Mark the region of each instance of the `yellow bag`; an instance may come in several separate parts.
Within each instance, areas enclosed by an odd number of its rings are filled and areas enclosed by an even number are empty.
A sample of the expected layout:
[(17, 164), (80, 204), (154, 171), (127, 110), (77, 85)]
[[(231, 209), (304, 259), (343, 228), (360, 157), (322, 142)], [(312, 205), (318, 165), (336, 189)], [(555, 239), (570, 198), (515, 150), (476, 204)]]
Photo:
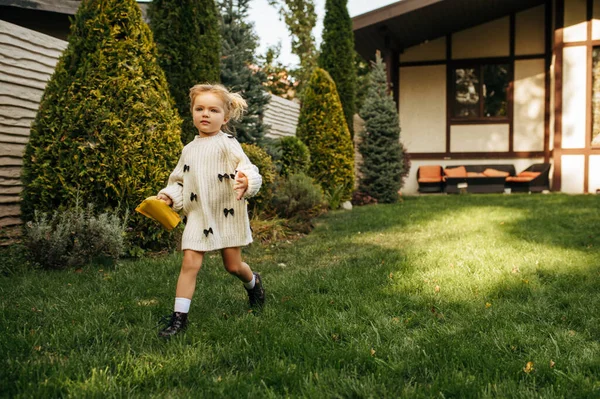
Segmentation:
[(158, 200), (156, 196), (152, 196), (145, 199), (135, 210), (140, 213), (159, 222), (165, 229), (169, 231), (176, 227), (180, 222), (181, 220), (178, 214), (173, 210), (162, 200)]

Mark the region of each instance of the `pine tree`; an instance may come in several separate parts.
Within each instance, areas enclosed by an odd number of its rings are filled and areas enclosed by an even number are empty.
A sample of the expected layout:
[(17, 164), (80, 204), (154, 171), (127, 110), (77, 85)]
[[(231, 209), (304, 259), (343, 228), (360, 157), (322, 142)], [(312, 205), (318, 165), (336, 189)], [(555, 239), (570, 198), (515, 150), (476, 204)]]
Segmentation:
[[(67, 47), (60, 59), (43, 95), (24, 156), (22, 206), (23, 220), (32, 220), (35, 211), (52, 212), (63, 207), (72, 207), (78, 200), (95, 204), (97, 210), (116, 208), (131, 210), (147, 196), (155, 194), (165, 183), (177, 160), (177, 155), (181, 150), (180, 121), (169, 93), (165, 76), (156, 59), (156, 49), (150, 29), (143, 21), (140, 9), (134, 0), (84, 0), (74, 18)], [(152, 224), (133, 214), (131, 221), (138, 245), (146, 245), (165, 235)]]
[(385, 65), (378, 53), (375, 64), (370, 74), (367, 95), (359, 114), (365, 122), (364, 129), (360, 134), (361, 141), (359, 148), (363, 158), (363, 163), (360, 169), (362, 176), (359, 185), (359, 190), (375, 198), (380, 202), (389, 203), (398, 201), (398, 191), (401, 187), (403, 174), (408, 172), (403, 166), (404, 149), (399, 140), (400, 134), (399, 120), (395, 102), (387, 90), (387, 83)]
[(328, 71), (335, 83), (338, 91), (344, 112), (345, 120), (353, 137), (353, 117), (355, 112), (356, 90), (356, 75), (354, 41), (354, 35), (352, 27), (352, 22), (347, 9), (347, 0), (327, 0), (325, 7), (326, 13), (324, 18), (321, 50), (318, 62), (320, 67)]
[(263, 114), (270, 98), (266, 92), (264, 84), (267, 80), (266, 74), (258, 68), (254, 54), (258, 44), (258, 38), (253, 29), (253, 25), (247, 21), (249, 0), (224, 0), (219, 3), (221, 18), (222, 54), (221, 61), (221, 83), (234, 92), (238, 92), (244, 97), (248, 104), (248, 109), (241, 121), (229, 123), (241, 143), (260, 143), (264, 135), (266, 128), (262, 121)]
[(349, 199), (353, 189), (354, 175), (354, 156), (352, 140), (344, 119), (343, 112), (335, 84), (327, 72), (317, 67), (313, 72), (304, 92), (304, 99), (299, 118), (296, 136), (307, 145), (310, 151), (311, 165), (308, 172), (323, 188), (326, 193), (332, 193), (342, 188), (342, 199)]
[(166, 74), (169, 85), (170, 91), (174, 99), (179, 113), (183, 120), (182, 131), (182, 140), (184, 144), (192, 140), (198, 132), (194, 126), (190, 110), (189, 89), (194, 85), (200, 83), (218, 83), (220, 78), (220, 59), (221, 43), (219, 21), (217, 10), (214, 0), (152, 0), (148, 12), (151, 26), (158, 49), (158, 61)]

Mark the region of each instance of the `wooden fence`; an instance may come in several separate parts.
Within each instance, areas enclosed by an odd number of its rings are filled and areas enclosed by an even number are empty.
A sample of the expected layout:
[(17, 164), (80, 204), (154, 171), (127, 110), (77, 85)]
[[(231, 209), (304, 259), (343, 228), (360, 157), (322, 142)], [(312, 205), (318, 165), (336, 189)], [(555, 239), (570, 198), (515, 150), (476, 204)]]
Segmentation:
[(0, 228), (21, 224), (20, 216), (19, 197), (22, 187), (20, 179), (23, 153), (29, 137), (30, 127), (35, 117), (43, 91), (67, 42), (43, 34), (0, 20)]

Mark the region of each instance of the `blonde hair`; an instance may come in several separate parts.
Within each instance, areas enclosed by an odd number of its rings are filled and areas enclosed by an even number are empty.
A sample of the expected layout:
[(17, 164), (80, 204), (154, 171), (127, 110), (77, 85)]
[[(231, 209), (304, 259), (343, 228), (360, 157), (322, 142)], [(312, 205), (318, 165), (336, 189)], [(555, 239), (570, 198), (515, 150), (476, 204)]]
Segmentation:
[(229, 92), (226, 87), (220, 84), (196, 84), (190, 90), (190, 109), (193, 113), (193, 105), (196, 97), (203, 93), (209, 92), (215, 94), (220, 97), (224, 105), (224, 109), (225, 119), (237, 121), (241, 119), (245, 110), (247, 109), (247, 103), (240, 94)]

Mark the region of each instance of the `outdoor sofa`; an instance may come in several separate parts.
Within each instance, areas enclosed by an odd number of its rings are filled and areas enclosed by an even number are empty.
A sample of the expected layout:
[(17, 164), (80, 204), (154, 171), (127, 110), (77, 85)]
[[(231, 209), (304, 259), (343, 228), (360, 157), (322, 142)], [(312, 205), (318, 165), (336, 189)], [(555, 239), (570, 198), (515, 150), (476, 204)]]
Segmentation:
[(440, 165), (422, 165), (417, 172), (417, 176), (419, 187), (419, 192), (426, 193), (435, 192), (458, 193), (462, 191), (472, 193), (502, 193), (506, 188), (510, 188), (512, 192), (541, 192), (545, 190), (550, 190), (549, 183), (549, 174), (551, 165), (547, 163), (540, 163), (532, 165), (515, 176), (515, 169), (513, 165), (492, 164), (486, 165), (456, 165), (445, 168)]
[(448, 167), (444, 169), (445, 179), (445, 191), (448, 193), (459, 193), (466, 182), (466, 186), (463, 188), (466, 192), (473, 193), (504, 193), (506, 177), (515, 176), (515, 169), (513, 165), (503, 164), (495, 164), (483, 165), (460, 165)]

